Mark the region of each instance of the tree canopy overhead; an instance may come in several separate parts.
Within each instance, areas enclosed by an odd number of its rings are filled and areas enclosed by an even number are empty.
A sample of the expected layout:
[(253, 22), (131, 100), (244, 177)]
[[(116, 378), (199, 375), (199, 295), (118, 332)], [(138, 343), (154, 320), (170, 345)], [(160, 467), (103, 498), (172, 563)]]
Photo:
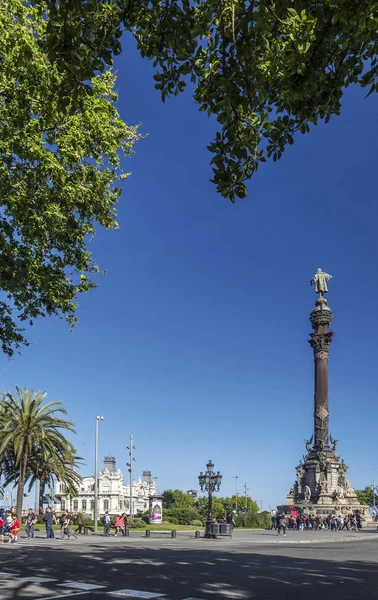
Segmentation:
[[(80, 95), (81, 86), (73, 88), (68, 85), (66, 72), (60, 68), (60, 63), (51, 59), (46, 44), (49, 21), (39, 5), (19, 0), (0, 0), (0, 288), (3, 294), (0, 300), (0, 334), (3, 351), (9, 355), (25, 340), (20, 325), (25, 321), (31, 323), (36, 317), (55, 314), (63, 315), (72, 327), (76, 320), (77, 295), (95, 287), (93, 276), (99, 269), (88, 248), (88, 240), (94, 236), (97, 224), (108, 229), (117, 227), (115, 205), (120, 194), (119, 182), (125, 176), (120, 167), (120, 156), (132, 154), (134, 144), (139, 136), (137, 127), (129, 127), (120, 118), (116, 108), (115, 76), (109, 69), (101, 73), (93, 73), (85, 83), (84, 92)], [(66, 67), (78, 84), (74, 65)]]
[(343, 90), (353, 82), (366, 88), (366, 95), (378, 91), (378, 3), (373, 0), (360, 0), (358, 5), (347, 0), (96, 0), (0, 0), (0, 291), (0, 334), (3, 351), (9, 355), (25, 340), (19, 322), (31, 322), (40, 315), (62, 314), (73, 326), (78, 295), (94, 287), (93, 275), (99, 270), (87, 246), (98, 224), (109, 229), (117, 226), (114, 207), (119, 195), (120, 155), (130, 155), (139, 136), (137, 128), (124, 124), (116, 110), (115, 78), (110, 69), (115, 55), (122, 52), (122, 35), (125, 31), (134, 35), (141, 55), (154, 61), (156, 86), (164, 100), (189, 88), (200, 109), (218, 121), (218, 131), (208, 147), (212, 155), (213, 181), (221, 195), (233, 201), (246, 195), (246, 183), (265, 160), (279, 160), (286, 146), (294, 143), (296, 134), (310, 132), (311, 126), (340, 114)]
[[(286, 146), (292, 144), (297, 133), (306, 133), (321, 120), (327, 121), (340, 113), (342, 93), (351, 82), (366, 87), (367, 94), (378, 90), (378, 4), (373, 0), (361, 0), (357, 5), (349, 0), (209, 0), (86, 0), (80, 3), (67, 0), (51, 0), (32, 3), (49, 7), (49, 23), (46, 44), (64, 72), (67, 84), (79, 95), (80, 83), (112, 62), (112, 54), (120, 54), (122, 28), (135, 34), (141, 55), (154, 60), (156, 87), (161, 91), (162, 99), (183, 91), (188, 81), (200, 109), (216, 117), (220, 127), (208, 149), (212, 152), (213, 180), (222, 195), (232, 200), (246, 195), (245, 181), (251, 178), (260, 164), (270, 158), (276, 160), (280, 158)], [(81, 19), (76, 18), (81, 9)]]

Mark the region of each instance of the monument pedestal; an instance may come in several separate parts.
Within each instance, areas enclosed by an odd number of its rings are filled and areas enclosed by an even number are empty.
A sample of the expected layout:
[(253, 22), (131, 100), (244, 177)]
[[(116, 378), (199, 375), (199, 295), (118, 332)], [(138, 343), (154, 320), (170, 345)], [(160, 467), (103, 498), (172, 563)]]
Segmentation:
[(338, 440), (333, 439), (329, 432), (328, 366), (329, 352), (330, 345), (334, 334), (328, 330), (332, 320), (332, 313), (323, 294), (328, 293), (327, 282), (332, 277), (318, 269), (312, 281), (319, 296), (310, 315), (313, 331), (310, 335), (309, 341), (314, 353), (314, 371), (315, 375), (314, 396), (314, 434), (306, 443), (307, 453), (296, 468), (297, 472), (297, 478), (288, 495), (286, 504), (278, 508), (282, 511), (289, 512), (294, 508), (305, 514), (349, 514), (357, 510), (362, 514), (368, 515), (368, 508), (360, 504), (356, 495), (347, 478), (347, 466), (336, 452)]

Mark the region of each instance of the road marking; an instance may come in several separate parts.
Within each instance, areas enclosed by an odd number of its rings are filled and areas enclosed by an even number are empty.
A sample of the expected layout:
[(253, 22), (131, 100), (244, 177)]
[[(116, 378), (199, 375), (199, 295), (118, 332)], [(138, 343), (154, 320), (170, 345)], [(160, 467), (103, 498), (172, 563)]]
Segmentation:
[(49, 578), (34, 576), (30, 576), (28, 577), (20, 577), (21, 581), (25, 581), (37, 583), (47, 583), (59, 581), (55, 578)]
[(0, 572), (0, 577), (14, 577), (18, 575), (12, 574), (14, 573)]
[(147, 592), (136, 590), (127, 589), (123, 589), (123, 590), (114, 591), (112, 592), (108, 592), (108, 594), (115, 595), (125, 596), (129, 597), (140, 598), (150, 599), (159, 598), (166, 596), (166, 594), (155, 593), (151, 592)]
[(46, 597), (42, 597), (34, 600), (54, 600), (62, 598), (67, 598), (90, 593), (86, 591), (82, 591), (84, 592), (75, 592), (71, 594), (56, 595), (54, 596)]
[(65, 582), (67, 583), (57, 584), (57, 587), (64, 587), (82, 590), (86, 590), (88, 591), (103, 588), (107, 586), (90, 584), (78, 582)]

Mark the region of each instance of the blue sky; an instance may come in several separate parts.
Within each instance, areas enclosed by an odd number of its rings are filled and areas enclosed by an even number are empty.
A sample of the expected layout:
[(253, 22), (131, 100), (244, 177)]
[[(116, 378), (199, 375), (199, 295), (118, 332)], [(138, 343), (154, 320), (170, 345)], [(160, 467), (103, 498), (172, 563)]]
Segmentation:
[(378, 213), (377, 190), (378, 111), (374, 95), (365, 100), (360, 89), (350, 87), (343, 100), (343, 115), (297, 139), (278, 163), (267, 163), (250, 182), (248, 197), (234, 205), (219, 196), (211, 183), (210, 156), (206, 148), (214, 133), (214, 123), (196, 109), (189, 92), (162, 104), (152, 78), (152, 64), (139, 58), (130, 43), (117, 61), (120, 114), (131, 124), (141, 121), (148, 137), (137, 145), (137, 153), (125, 166), (134, 174), (125, 182), (119, 210), (120, 231), (99, 233), (92, 247), (98, 262), (108, 273), (95, 291), (80, 299), (79, 324), (71, 334), (59, 319), (42, 320), (28, 333), (32, 343), (16, 361), (0, 357), (1, 389), (6, 391), (18, 385), (47, 391), (49, 400), (62, 399), (78, 431), (75, 440), (79, 454), (87, 459), (83, 474), (93, 473), (95, 414), (106, 417), (100, 428), (100, 455), (115, 454), (118, 467), (126, 474), (128, 435), (134, 433), (136, 474), (151, 468), (160, 488), (199, 489), (197, 476), (210, 457), (224, 476), (220, 494), (229, 496), (235, 489), (235, 475), (239, 476), (239, 491), (246, 480), (250, 495), (265, 507), (283, 502), (295, 476), (295, 467), (305, 450), (304, 439), (312, 434), (313, 392), (313, 357), (307, 338), (311, 329), (308, 317), (316, 297), (309, 282), (318, 266), (333, 275), (328, 300), (334, 314), (330, 366), (330, 419), (332, 435), (340, 440), (339, 450), (348, 465), (351, 484), (359, 489), (378, 477), (376, 421), (378, 380), (377, 361), (378, 318), (377, 235)]

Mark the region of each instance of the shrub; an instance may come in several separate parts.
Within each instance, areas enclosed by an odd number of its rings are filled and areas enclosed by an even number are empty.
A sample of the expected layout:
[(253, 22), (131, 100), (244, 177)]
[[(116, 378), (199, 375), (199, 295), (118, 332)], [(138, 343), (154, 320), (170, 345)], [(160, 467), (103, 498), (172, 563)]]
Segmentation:
[(202, 527), (203, 525), (202, 521), (198, 519), (193, 519), (195, 520), (191, 521), (191, 525), (193, 526)]
[(197, 511), (193, 508), (172, 508), (172, 509), (164, 511), (164, 519), (172, 523), (172, 518), (175, 519), (178, 524), (185, 525), (189, 525), (194, 520), (199, 520), (202, 518)]
[(167, 523), (173, 524), (177, 524), (180, 522), (174, 517), (168, 516), (170, 517), (165, 517), (165, 518), (164, 522)]
[(236, 527), (255, 528), (266, 529), (270, 528), (271, 524), (271, 519), (268, 512), (257, 513), (249, 512), (247, 513), (240, 513), (235, 516)]
[(147, 526), (146, 522), (144, 520), (135, 518), (128, 518), (127, 523), (128, 527), (131, 528), (146, 528)]

